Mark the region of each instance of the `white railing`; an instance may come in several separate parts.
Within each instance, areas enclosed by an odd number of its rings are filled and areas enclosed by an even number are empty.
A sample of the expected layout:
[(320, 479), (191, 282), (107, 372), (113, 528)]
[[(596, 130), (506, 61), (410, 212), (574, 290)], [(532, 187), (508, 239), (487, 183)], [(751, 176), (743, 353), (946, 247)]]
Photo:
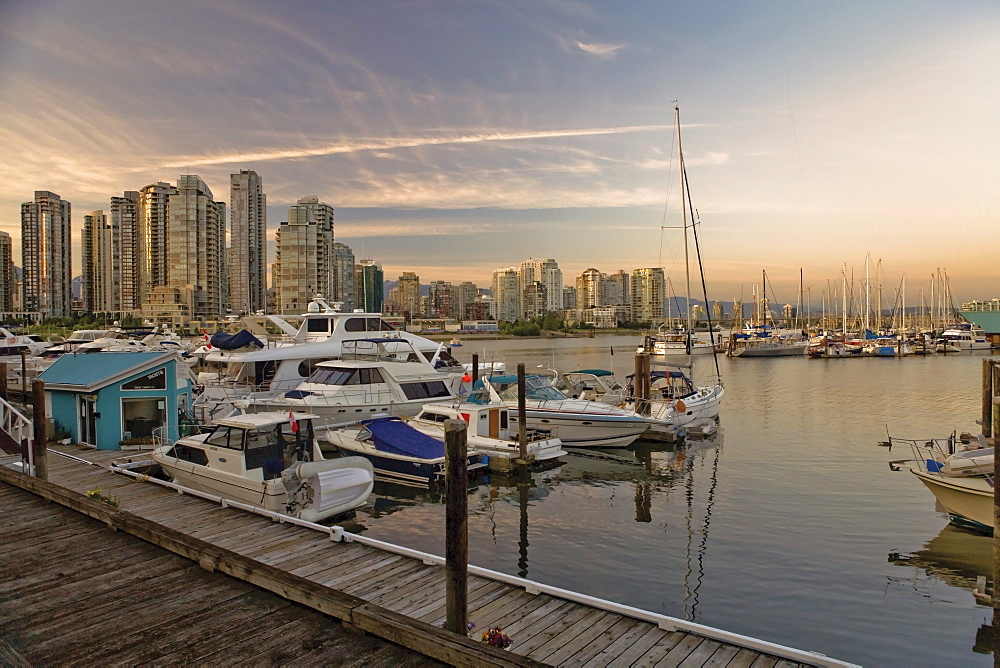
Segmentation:
[[(29, 442), (33, 439), (33, 425), (31, 420), (25, 416), (12, 405), (0, 397), (0, 428), (14, 440), (22, 444)], [(33, 476), (34, 468), (33, 449), (28, 446), (28, 470)]]

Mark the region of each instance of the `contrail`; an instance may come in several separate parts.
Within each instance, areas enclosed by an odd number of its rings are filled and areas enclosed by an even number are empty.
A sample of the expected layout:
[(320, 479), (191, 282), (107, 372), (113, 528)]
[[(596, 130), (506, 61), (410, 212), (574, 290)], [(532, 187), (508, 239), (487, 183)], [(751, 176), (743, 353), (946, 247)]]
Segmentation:
[(524, 132), (504, 132), (438, 137), (401, 138), (341, 143), (311, 148), (267, 151), (243, 154), (178, 158), (161, 166), (165, 168), (181, 168), (193, 166), (232, 163), (242, 163), (330, 155), (364, 151), (455, 144), (580, 136), (591, 136), (671, 129), (670, 125), (647, 125), (609, 128), (602, 128)]

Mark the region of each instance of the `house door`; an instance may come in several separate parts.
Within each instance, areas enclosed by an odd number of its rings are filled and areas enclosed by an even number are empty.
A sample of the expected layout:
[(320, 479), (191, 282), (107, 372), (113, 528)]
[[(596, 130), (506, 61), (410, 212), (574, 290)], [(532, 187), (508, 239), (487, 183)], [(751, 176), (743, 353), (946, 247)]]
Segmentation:
[(79, 396), (80, 410), (80, 420), (79, 441), (82, 443), (95, 446), (97, 445), (97, 432), (96, 421), (97, 417), (96, 406), (96, 396), (89, 395)]

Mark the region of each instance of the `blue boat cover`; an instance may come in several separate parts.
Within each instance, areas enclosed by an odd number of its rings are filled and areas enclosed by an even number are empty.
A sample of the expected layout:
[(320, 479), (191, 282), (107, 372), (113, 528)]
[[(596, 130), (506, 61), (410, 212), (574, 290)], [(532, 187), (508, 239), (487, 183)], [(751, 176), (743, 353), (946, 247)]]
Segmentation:
[(372, 434), (377, 451), (425, 459), (445, 457), (445, 447), (443, 442), (416, 430), (396, 418), (378, 418), (361, 422)]
[(251, 333), (246, 330), (241, 330), (235, 334), (231, 335), (221, 332), (217, 332), (213, 334), (210, 340), (211, 346), (224, 350), (233, 350), (252, 345), (262, 349), (265, 345)]

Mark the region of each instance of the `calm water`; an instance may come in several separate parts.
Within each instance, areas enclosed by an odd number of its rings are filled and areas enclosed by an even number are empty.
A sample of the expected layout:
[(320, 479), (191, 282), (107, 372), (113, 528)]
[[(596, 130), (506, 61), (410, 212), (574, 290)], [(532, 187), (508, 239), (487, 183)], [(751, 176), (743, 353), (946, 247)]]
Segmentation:
[[(532, 485), (515, 486), (495, 478), (470, 491), (470, 562), (481, 566), (673, 616), (870, 666), (988, 666), (993, 659), (977, 647), (977, 631), (991, 620), (991, 609), (974, 603), (975, 575), (991, 573), (991, 539), (952, 528), (930, 494), (910, 473), (889, 471), (886, 461), (910, 454), (876, 447), (887, 435), (914, 438), (976, 429), (983, 354), (833, 361), (792, 358), (719, 360), (726, 389), (720, 432), (714, 439), (680, 447), (640, 443), (607, 460), (571, 455), (560, 468), (534, 475)], [(513, 373), (517, 362), (567, 371), (579, 367), (613, 368), (620, 378), (631, 371), (637, 337), (614, 336), (583, 339), (466, 342), (458, 358), (503, 359)], [(366, 535), (437, 554), (444, 554), (444, 507), (436, 494), (379, 484), (374, 503), (358, 514), (356, 528)], [(713, 364), (700, 359), (696, 376)]]

